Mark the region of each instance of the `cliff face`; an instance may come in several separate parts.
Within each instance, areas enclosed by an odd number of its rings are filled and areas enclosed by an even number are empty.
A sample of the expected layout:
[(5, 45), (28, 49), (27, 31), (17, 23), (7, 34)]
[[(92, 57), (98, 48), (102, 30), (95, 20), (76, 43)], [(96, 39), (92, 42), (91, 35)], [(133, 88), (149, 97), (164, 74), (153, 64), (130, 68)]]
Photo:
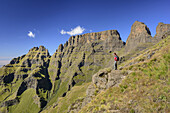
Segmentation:
[(163, 34), (164, 36), (169, 30), (170, 32), (170, 24), (159, 23), (156, 28), (156, 35), (153, 37), (156, 38), (158, 40), (160, 40), (164, 38)]
[(135, 21), (131, 28), (131, 30), (130, 35), (129, 35), (127, 40), (126, 43), (126, 51), (130, 51), (135, 48), (141, 43), (145, 43), (153, 41), (152, 40), (152, 38), (151, 33), (149, 29), (145, 24), (141, 22)]
[(82, 35), (73, 36), (69, 38), (68, 42), (66, 42), (65, 47), (70, 46), (68, 45), (74, 46), (87, 44), (99, 41), (103, 41), (103, 49), (112, 50), (120, 50), (120, 48), (122, 48), (124, 44), (123, 43), (121, 40), (119, 33), (117, 30), (110, 30), (101, 32), (93, 33), (89, 33)]
[(81, 83), (86, 83), (91, 81), (91, 75), (92, 75), (102, 68), (112, 66), (113, 64), (113, 55), (112, 51), (117, 51), (124, 47), (124, 43), (121, 39), (119, 34), (118, 31), (114, 30), (108, 30), (110, 31), (106, 31), (95, 33), (90, 33), (82, 35), (74, 36), (70, 37), (68, 41), (64, 45), (59, 45), (58, 49), (56, 51), (52, 56), (50, 62), (48, 70), (49, 72), (50, 78), (52, 81), (53, 86), (52, 88), (52, 92), (54, 93), (56, 92), (54, 98), (59, 98), (57, 97), (63, 96), (64, 97), (68, 91), (70, 91), (72, 87), (76, 85), (77, 86), (83, 84)]
[[(151, 33), (149, 29), (145, 24), (141, 22), (135, 21), (131, 28), (131, 31), (126, 42), (126, 46), (125, 48), (126, 52), (128, 52), (136, 49), (137, 47), (137, 46), (148, 43), (156, 43), (162, 39), (168, 36), (168, 35), (170, 31), (170, 24), (159, 23), (156, 29), (156, 34), (152, 39)], [(142, 48), (146, 49), (145, 47)]]

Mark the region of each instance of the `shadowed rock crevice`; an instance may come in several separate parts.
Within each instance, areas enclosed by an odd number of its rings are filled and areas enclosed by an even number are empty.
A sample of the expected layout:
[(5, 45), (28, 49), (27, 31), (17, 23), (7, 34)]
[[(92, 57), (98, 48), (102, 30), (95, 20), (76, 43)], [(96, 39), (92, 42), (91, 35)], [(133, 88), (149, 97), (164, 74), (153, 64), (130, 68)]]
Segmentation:
[(18, 96), (20, 96), (27, 88), (27, 84), (24, 82), (22, 82), (22, 83), (18, 90), (17, 95)]
[(43, 79), (38, 80), (37, 88), (40, 89), (46, 90), (50, 91), (52, 87), (52, 84), (50, 80), (45, 78), (41, 78)]
[(9, 74), (3, 78), (3, 82), (4, 82), (6, 86), (7, 84), (12, 82), (14, 78), (14, 73), (10, 73), (12, 74)]
[(60, 79), (61, 69), (62, 64), (61, 61), (58, 61), (58, 66), (57, 75), (55, 79), (55, 80), (59, 80)]
[(45, 107), (47, 103), (48, 102), (43, 99), (45, 98), (40, 98), (40, 104), (41, 102), (40, 107), (41, 109)]

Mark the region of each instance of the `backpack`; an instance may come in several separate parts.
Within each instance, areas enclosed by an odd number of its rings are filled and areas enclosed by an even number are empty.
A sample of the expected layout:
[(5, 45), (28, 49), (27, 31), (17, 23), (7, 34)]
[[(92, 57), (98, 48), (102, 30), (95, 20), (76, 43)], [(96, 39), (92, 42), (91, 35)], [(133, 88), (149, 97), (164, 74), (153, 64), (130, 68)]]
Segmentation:
[(117, 61), (119, 61), (119, 57), (117, 56), (116, 55)]

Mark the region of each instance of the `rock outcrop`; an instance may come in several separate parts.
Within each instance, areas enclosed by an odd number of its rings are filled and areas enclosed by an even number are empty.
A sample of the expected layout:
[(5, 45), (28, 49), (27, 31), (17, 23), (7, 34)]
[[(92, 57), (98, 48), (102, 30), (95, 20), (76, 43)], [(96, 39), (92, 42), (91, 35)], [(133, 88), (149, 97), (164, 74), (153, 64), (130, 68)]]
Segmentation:
[(151, 33), (149, 29), (144, 23), (137, 21), (135, 21), (131, 28), (131, 30), (130, 35), (129, 35), (127, 40), (126, 43), (126, 51), (130, 51), (134, 49), (140, 44), (143, 43), (152, 42), (152, 38)]
[(114, 86), (118, 86), (118, 84), (124, 79), (126, 75), (130, 73), (130, 71), (125, 73), (126, 72), (116, 71), (111, 71), (111, 69), (107, 68), (106, 69), (102, 69), (98, 72), (92, 76), (92, 81), (91, 85), (89, 85), (86, 91), (86, 97), (80, 100), (79, 99), (74, 102), (76, 103), (74, 103), (69, 107), (68, 112), (72, 112), (76, 113), (87, 104), (98, 94), (102, 91), (106, 91), (105, 90)]
[(165, 24), (161, 22), (161, 23), (158, 24), (156, 28), (156, 36), (155, 34), (154, 38), (159, 41), (160, 40), (166, 37), (163, 35), (166, 35), (167, 32), (170, 31), (170, 24)]

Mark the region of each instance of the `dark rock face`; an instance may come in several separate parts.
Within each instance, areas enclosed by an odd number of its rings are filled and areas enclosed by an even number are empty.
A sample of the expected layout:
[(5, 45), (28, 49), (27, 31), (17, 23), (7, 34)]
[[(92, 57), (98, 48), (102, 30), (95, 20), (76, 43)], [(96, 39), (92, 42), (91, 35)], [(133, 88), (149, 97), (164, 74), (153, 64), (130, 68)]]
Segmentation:
[(141, 22), (135, 21), (131, 28), (131, 30), (130, 35), (129, 35), (127, 40), (126, 43), (126, 51), (130, 51), (136, 47), (139, 45), (137, 44), (143, 43), (152, 42), (152, 38), (151, 33), (149, 29), (145, 24)]
[(156, 35), (153, 37), (158, 40), (158, 41), (166, 37), (164, 36), (169, 30), (170, 32), (170, 24), (159, 23), (157, 27), (156, 28)]

